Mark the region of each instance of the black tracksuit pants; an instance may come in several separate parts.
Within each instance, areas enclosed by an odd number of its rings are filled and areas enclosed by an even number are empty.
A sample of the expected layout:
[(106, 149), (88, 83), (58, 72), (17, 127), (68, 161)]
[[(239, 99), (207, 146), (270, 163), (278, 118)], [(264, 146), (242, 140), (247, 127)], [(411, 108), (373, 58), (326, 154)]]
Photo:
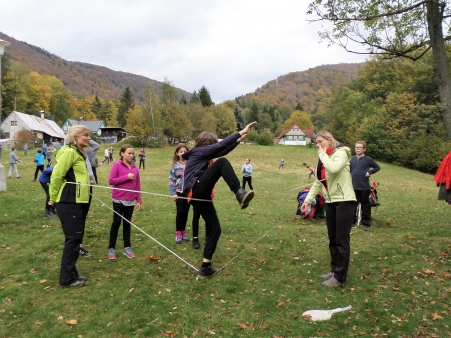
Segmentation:
[[(193, 188), (192, 195), (192, 199), (198, 199), (211, 200), (211, 193), (217, 181), (222, 177), (232, 191), (236, 194), (240, 188), (240, 183), (229, 161), (224, 158), (219, 158), (205, 171)], [(204, 249), (203, 258), (211, 260), (216, 249), (217, 243), (221, 234), (221, 229), (219, 220), (213, 202), (207, 202), (191, 200), (192, 207), (197, 208), (206, 223), (206, 241)]]
[(371, 207), (369, 199), (370, 191), (370, 189), (366, 190), (354, 190), (356, 197), (357, 201), (356, 205), (356, 209), (354, 213), (354, 219), (353, 223), (356, 224), (357, 222), (358, 217), (357, 212), (358, 203), (362, 204), (361, 205), (362, 218), (361, 219), (361, 224), (367, 226), (371, 226)]
[(352, 201), (342, 202), (326, 203), (326, 219), (329, 241), (329, 248), (331, 259), (331, 272), (333, 272), (335, 277), (340, 283), (344, 283), (346, 281), (350, 257), (350, 232), (354, 215), (356, 202)]
[(56, 206), (57, 213), (62, 225), (62, 229), (65, 237), (65, 241), (61, 263), (59, 282), (60, 285), (69, 285), (77, 279), (79, 275), (76, 266), (79, 254), (80, 244), (82, 244), (85, 228), (86, 219), (89, 208), (89, 203), (58, 203)]

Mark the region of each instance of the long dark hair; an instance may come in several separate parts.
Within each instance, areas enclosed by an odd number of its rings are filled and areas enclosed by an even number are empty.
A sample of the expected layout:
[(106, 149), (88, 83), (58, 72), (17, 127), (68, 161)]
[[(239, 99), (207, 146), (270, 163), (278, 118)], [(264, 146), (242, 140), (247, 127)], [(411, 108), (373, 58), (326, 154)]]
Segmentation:
[(172, 161), (173, 165), (174, 164), (179, 160), (179, 158), (177, 154), (178, 153), (180, 149), (185, 148), (188, 152), (189, 148), (186, 145), (182, 144), (180, 144), (175, 150), (174, 155)]
[(216, 135), (209, 132), (203, 132), (196, 138), (195, 143), (195, 147), (202, 147), (218, 143), (218, 138)]

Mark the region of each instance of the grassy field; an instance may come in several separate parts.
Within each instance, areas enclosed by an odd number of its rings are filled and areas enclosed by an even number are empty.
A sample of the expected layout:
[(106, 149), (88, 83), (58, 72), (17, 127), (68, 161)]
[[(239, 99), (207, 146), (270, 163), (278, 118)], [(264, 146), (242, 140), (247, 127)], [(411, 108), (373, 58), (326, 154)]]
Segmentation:
[[(7, 192), (0, 193), (0, 337), (348, 337), (450, 337), (451, 313), (451, 207), (437, 199), (437, 191), (432, 176), (380, 162), (382, 170), (373, 177), (380, 185), (378, 190), (381, 206), (373, 211), (373, 226), (368, 233), (357, 227), (351, 234), (351, 260), (348, 279), (343, 288), (333, 289), (321, 286), (319, 275), (329, 271), (328, 239), (324, 220), (303, 220), (295, 217), (299, 187), (312, 182), (303, 163), (316, 164), (316, 150), (308, 147), (295, 147), (242, 145), (227, 156), (238, 173), (246, 157), (252, 158), (255, 197), (248, 209), (240, 210), (234, 196), (222, 181), (216, 185), (215, 203), (222, 226), (222, 235), (212, 264), (223, 271), (212, 279), (198, 279), (194, 269), (151, 239), (150, 235), (196, 268), (202, 261), (202, 250), (192, 250), (190, 243), (178, 245), (174, 242), (175, 220), (175, 204), (170, 198), (153, 194), (168, 194), (167, 178), (174, 148), (148, 149), (146, 170), (141, 171), (143, 195), (143, 210), (134, 214), (132, 221), (147, 234), (132, 228), (132, 245), (137, 257), (131, 260), (120, 254), (115, 262), (107, 260), (107, 242), (112, 218), (110, 190), (105, 189), (110, 166), (98, 167), (100, 186), (95, 189), (83, 245), (93, 254), (90, 258), (80, 257), (77, 266), (80, 273), (90, 278), (83, 288), (71, 290), (58, 288), (59, 267), (64, 239), (58, 218), (43, 218), (45, 195), (39, 183), (32, 182), (34, 167), (32, 152), (19, 164), (20, 179), (7, 179)], [(331, 309), (352, 304), (351, 311), (335, 314), (330, 321), (311, 322), (301, 316), (308, 309)], [(285, 156), (285, 170), (277, 169), (281, 156)], [(7, 153), (3, 152), (3, 163), (8, 171)], [(204, 243), (204, 229), (201, 227), (201, 242)], [(102, 146), (98, 158), (102, 158)]]

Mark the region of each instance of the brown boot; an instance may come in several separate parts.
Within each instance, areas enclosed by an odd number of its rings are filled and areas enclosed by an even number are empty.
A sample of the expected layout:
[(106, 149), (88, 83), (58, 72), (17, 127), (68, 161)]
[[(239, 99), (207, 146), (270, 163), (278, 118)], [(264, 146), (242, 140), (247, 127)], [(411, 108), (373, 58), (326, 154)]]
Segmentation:
[(236, 197), (240, 205), (241, 209), (244, 209), (248, 207), (249, 202), (253, 199), (254, 195), (253, 189), (247, 192), (242, 188), (241, 188), (237, 191), (236, 196)]

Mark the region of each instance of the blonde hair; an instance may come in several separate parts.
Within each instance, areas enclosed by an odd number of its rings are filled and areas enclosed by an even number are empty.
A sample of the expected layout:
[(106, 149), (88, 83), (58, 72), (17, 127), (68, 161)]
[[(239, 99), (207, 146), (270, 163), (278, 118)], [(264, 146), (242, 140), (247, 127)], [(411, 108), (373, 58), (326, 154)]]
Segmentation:
[(330, 132), (326, 131), (321, 131), (316, 135), (315, 140), (319, 136), (331, 142), (330, 145), (330, 147), (334, 149), (335, 148), (339, 146), (340, 146), (340, 144), (333, 136)]
[(91, 131), (88, 127), (81, 125), (75, 125), (70, 127), (66, 135), (66, 139), (65, 139), (67, 143), (75, 144), (75, 137), (86, 134), (90, 135)]

